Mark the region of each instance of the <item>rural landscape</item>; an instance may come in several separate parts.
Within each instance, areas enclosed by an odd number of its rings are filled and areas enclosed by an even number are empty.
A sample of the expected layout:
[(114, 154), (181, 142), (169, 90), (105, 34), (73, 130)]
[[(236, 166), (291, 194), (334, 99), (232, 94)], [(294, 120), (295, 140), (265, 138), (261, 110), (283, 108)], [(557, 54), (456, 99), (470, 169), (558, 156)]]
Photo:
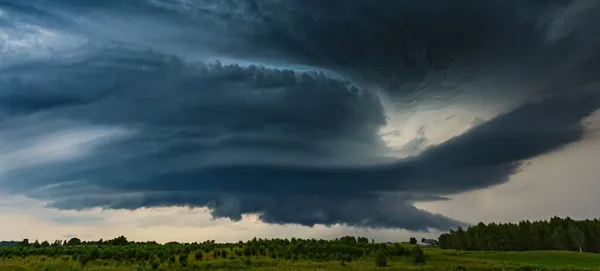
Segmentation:
[(37, 240), (3, 241), (0, 250), (0, 271), (53, 270), (194, 270), (454, 270), (458, 271), (473, 270), (517, 270), (521, 271), (548, 270), (600, 270), (600, 220), (575, 221), (569, 218), (563, 219), (555, 217), (548, 221), (524, 222), (517, 224), (479, 224), (464, 230), (460, 228), (440, 236), (439, 241), (422, 238), (420, 243), (415, 236), (404, 242), (376, 243), (368, 238), (347, 236), (331, 240), (299, 239), (255, 239), (233, 243), (218, 243), (213, 240), (190, 243), (171, 242), (162, 244), (153, 241), (141, 242), (130, 241), (124, 236), (107, 240), (83, 241), (75, 237), (68, 240), (42, 241)]
[(0, 0), (0, 271), (199, 271), (203, 270), (340, 271), (600, 271), (600, 0)]

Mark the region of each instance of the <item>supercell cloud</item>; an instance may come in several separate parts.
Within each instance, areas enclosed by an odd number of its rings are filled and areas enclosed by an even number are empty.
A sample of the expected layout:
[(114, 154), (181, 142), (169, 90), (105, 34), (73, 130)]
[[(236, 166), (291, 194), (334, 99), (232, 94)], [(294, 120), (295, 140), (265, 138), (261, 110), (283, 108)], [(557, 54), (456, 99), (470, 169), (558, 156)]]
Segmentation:
[[(418, 209), (413, 204), (420, 201), (441, 201), (454, 194), (504, 183), (528, 160), (582, 139), (586, 132), (581, 120), (600, 108), (599, 76), (600, 72), (600, 5), (588, 0), (558, 1), (516, 0), (490, 1), (356, 1), (270, 0), (266, 1), (152, 0), (95, 1), (56, 0), (0, 1), (0, 191), (42, 200), (51, 208), (79, 210), (96, 207), (118, 209), (167, 206), (209, 207), (214, 216), (241, 220), (242, 214), (257, 213), (264, 222), (281, 224), (322, 225), (342, 224), (362, 227), (401, 228), (412, 230), (443, 229), (463, 224), (451, 218)], [(400, 149), (411, 149), (410, 155), (398, 155), (398, 149), (384, 139), (388, 134), (401, 135), (396, 119), (409, 119), (427, 109), (490, 107), (489, 117), (468, 129), (438, 144), (428, 144), (425, 126)], [(397, 132), (383, 133), (391, 127)]]

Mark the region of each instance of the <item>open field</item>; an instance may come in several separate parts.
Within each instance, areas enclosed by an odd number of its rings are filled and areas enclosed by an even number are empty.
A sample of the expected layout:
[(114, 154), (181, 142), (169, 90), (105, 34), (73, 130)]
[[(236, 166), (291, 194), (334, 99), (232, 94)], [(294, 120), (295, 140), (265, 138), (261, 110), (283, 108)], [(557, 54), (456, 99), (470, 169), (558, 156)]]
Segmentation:
[(600, 255), (598, 254), (573, 252), (571, 251), (528, 251), (526, 252), (467, 252), (461, 253), (461, 257), (477, 259), (496, 262), (510, 262), (558, 268), (565, 267), (594, 268), (600, 268)]
[[(112, 259), (97, 259), (87, 262), (83, 267), (81, 261), (68, 256), (57, 256), (51, 257), (44, 255), (6, 258), (0, 262), (0, 271), (55, 270), (65, 270), (112, 271), (121, 270), (125, 271), (160, 270), (328, 270), (496, 270), (600, 270), (600, 255), (596, 254), (565, 251), (494, 252), (467, 252), (434, 248), (423, 248), (426, 264), (416, 264), (412, 255), (400, 256), (386, 256), (387, 262), (385, 267), (376, 266), (375, 257), (370, 255), (361, 256), (355, 259), (339, 260), (323, 260), (307, 259), (301, 256), (297, 259), (275, 259), (271, 257), (263, 256), (213, 258), (211, 253), (204, 254), (205, 259), (195, 260), (193, 252), (187, 255), (186, 264), (181, 264), (179, 260), (156, 263), (145, 261), (116, 261)], [(403, 244), (407, 251), (411, 251), (412, 245)]]

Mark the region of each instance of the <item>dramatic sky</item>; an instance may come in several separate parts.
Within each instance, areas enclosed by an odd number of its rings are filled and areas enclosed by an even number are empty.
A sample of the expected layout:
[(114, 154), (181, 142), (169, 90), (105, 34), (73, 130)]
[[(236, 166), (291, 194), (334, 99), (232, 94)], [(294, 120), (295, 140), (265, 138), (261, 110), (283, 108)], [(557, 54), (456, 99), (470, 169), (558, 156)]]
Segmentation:
[(442, 230), (478, 222), (544, 219), (554, 215), (582, 218), (598, 217), (600, 182), (600, 43), (600, 1), (593, 0), (153, 0), (0, 0), (0, 222), (0, 239), (63, 239), (74, 235), (86, 239), (108, 238), (123, 234), (137, 240), (232, 241), (257, 237), (305, 237), (328, 238), (349, 234), (384, 240), (404, 239), (411, 235), (435, 237)]

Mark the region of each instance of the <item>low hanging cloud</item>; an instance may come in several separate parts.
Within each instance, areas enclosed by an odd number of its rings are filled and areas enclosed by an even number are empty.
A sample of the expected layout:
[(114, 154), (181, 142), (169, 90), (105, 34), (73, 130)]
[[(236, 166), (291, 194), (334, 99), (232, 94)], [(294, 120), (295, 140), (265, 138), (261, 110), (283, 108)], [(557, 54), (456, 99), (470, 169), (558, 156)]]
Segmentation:
[[(595, 84), (599, 69), (589, 59), (600, 59), (600, 54), (582, 42), (582, 35), (598, 31), (578, 22), (578, 31), (548, 39), (547, 15), (569, 5), (534, 1), (428, 1), (383, 2), (370, 4), (363, 1), (263, 1), (244, 1), (211, 6), (205, 1), (160, 1), (84, 2), (40, 0), (1, 8), (10, 24), (0, 24), (1, 28), (14, 29), (15, 24), (39, 25), (56, 34), (83, 41), (76, 50), (56, 43), (49, 56), (8, 54), (13, 62), (0, 69), (0, 190), (45, 201), (51, 208), (80, 210), (90, 208), (130, 209), (171, 206), (209, 207), (214, 216), (240, 220), (244, 214), (257, 213), (263, 222), (280, 224), (323, 225), (343, 224), (361, 227), (400, 228), (412, 230), (445, 229), (464, 223), (414, 207), (415, 202), (446, 200), (447, 195), (493, 186), (507, 181), (525, 161), (582, 139), (586, 133), (581, 121), (600, 107), (600, 96)], [(513, 106), (459, 135), (400, 160), (382, 138), (381, 129), (388, 125), (392, 105), (454, 102), (455, 94), (464, 92), (474, 97), (473, 102), (488, 103), (506, 94)], [(158, 26), (155, 31), (133, 31), (136, 24), (120, 24), (127, 20)], [(500, 84), (489, 88), (471, 89), (482, 80)], [(71, 12), (83, 14), (81, 20), (66, 19)], [(201, 23), (212, 27), (198, 30), (190, 26)], [(423, 133), (411, 142), (427, 140)], [(589, 49), (582, 59), (581, 48)], [(568, 67), (558, 65), (569, 59)]]

